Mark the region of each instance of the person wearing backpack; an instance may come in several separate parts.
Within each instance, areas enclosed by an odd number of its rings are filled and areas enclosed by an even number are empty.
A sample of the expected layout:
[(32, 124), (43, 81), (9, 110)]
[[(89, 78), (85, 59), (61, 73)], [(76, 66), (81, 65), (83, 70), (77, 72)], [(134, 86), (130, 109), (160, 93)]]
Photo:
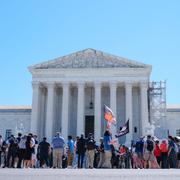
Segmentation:
[(95, 153), (95, 141), (91, 132), (88, 136), (87, 143), (87, 149), (88, 163), (88, 168), (91, 168), (92, 170), (93, 166)]
[(138, 162), (140, 162), (141, 165), (139, 166), (143, 167), (144, 163), (143, 154), (144, 140), (142, 139), (145, 137), (142, 137), (136, 142), (135, 147), (135, 153), (137, 154)]
[(157, 162), (153, 152), (154, 152), (154, 143), (150, 134), (149, 136), (148, 134), (147, 139), (144, 145), (144, 156), (145, 164), (145, 168), (152, 168), (154, 162), (154, 165), (156, 161)]
[(175, 139), (171, 136), (168, 136), (168, 143), (169, 147), (168, 152), (168, 164), (169, 168), (177, 168), (177, 159), (176, 146), (174, 140)]

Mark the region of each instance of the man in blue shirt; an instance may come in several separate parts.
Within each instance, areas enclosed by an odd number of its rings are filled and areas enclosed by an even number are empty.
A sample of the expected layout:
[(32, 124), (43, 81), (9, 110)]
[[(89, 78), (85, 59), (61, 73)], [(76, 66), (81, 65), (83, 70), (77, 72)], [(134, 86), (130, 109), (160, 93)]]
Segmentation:
[(69, 135), (68, 138), (67, 147), (68, 145), (68, 157), (67, 162), (68, 160), (67, 164), (68, 162), (68, 167), (72, 167), (72, 164), (74, 156), (74, 142), (71, 135)]
[(112, 155), (111, 148), (111, 141), (112, 139), (110, 131), (107, 129), (104, 134), (103, 140), (104, 144), (105, 159), (105, 161), (103, 167), (106, 168), (111, 168), (111, 159)]
[(64, 151), (65, 143), (64, 138), (59, 134), (61, 133), (57, 132), (55, 137), (54, 137), (52, 141), (53, 153), (53, 168), (62, 168), (62, 158)]

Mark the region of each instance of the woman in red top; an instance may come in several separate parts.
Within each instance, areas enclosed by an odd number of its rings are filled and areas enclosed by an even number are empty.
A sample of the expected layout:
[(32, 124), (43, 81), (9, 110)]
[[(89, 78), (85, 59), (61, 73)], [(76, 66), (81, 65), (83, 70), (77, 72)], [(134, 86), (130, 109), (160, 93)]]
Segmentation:
[(161, 157), (161, 162), (162, 160), (161, 167), (163, 169), (167, 169), (168, 167), (168, 145), (166, 140), (163, 140), (161, 144), (160, 143)]
[(156, 158), (159, 165), (160, 167), (161, 159), (161, 151), (159, 145), (159, 141), (158, 140), (156, 141), (155, 142), (154, 155)]

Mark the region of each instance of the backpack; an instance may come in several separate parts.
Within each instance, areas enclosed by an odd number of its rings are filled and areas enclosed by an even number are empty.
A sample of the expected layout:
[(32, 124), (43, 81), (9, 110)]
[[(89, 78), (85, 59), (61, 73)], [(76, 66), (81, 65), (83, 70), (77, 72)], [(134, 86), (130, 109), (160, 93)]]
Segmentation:
[(147, 140), (147, 150), (150, 152), (152, 152), (154, 148), (154, 144), (153, 141), (149, 140)]
[(87, 148), (88, 150), (92, 150), (95, 149), (95, 141), (93, 139), (89, 139), (87, 143)]

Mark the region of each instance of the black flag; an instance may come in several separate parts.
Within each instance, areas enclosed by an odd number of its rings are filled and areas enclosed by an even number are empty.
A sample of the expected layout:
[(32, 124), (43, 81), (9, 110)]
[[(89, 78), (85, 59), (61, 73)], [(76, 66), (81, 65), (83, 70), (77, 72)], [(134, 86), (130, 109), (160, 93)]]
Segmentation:
[(128, 133), (129, 133), (129, 119), (128, 119), (124, 126), (121, 128), (117, 135), (114, 136), (117, 138), (118, 138)]

